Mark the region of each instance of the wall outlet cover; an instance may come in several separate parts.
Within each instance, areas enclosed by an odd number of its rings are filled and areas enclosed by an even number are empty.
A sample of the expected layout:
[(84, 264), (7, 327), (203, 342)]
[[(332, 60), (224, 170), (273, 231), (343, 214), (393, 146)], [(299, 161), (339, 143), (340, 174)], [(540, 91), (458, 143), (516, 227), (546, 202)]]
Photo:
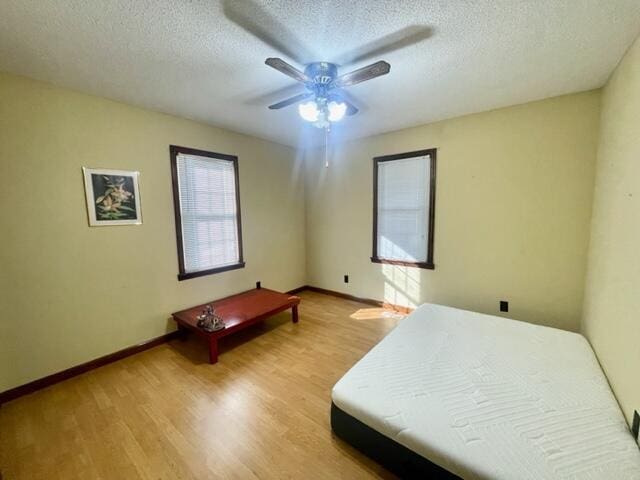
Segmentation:
[(344, 283), (349, 283), (349, 275), (344, 275)]
[(508, 312), (509, 310), (509, 302), (507, 301), (500, 301), (500, 312)]
[(261, 287), (261, 283), (262, 282), (258, 281), (256, 283), (256, 289), (260, 289)]

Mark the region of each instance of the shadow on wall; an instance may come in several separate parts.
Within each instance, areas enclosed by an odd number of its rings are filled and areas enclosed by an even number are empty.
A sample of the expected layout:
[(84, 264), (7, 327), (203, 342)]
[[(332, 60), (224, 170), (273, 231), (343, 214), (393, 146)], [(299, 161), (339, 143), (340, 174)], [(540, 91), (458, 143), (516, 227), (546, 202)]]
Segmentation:
[(416, 309), (420, 304), (420, 272), (419, 268), (382, 264), (382, 272), (384, 276), (384, 302), (394, 305), (398, 305)]
[[(414, 267), (383, 264), (382, 271), (384, 278), (384, 301), (389, 304), (402, 306), (412, 308), (416, 308), (420, 303), (420, 270)], [(417, 261), (401, 247), (383, 236), (380, 240), (385, 252), (390, 252), (393, 256), (390, 258), (398, 258), (409, 261)]]

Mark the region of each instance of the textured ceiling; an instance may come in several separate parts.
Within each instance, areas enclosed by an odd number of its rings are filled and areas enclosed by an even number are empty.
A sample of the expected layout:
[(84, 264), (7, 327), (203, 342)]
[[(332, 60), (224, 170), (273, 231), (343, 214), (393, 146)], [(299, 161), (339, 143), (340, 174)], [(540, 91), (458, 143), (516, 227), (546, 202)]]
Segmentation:
[[(391, 63), (391, 74), (348, 89), (361, 112), (339, 124), (341, 137), (360, 137), (461, 115), (602, 86), (640, 29), (640, 0), (299, 0), (295, 1), (215, 0), (1, 0), (0, 5), (0, 70), (24, 75), (75, 89), (299, 147), (320, 137), (318, 132), (298, 118), (295, 106), (279, 111), (267, 111), (267, 104), (299, 91), (286, 88), (295, 82), (263, 64), (266, 57), (279, 56), (297, 65), (316, 60), (356, 62), (343, 71), (383, 59)], [(283, 88), (281, 95), (269, 95)]]

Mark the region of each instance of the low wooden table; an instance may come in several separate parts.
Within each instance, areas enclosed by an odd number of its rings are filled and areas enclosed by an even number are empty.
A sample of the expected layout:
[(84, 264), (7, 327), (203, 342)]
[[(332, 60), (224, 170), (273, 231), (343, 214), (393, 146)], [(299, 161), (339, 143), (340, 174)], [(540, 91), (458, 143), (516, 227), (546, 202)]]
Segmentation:
[[(211, 364), (216, 363), (218, 358), (218, 340), (283, 311), (292, 309), (292, 323), (298, 323), (298, 305), (300, 301), (299, 297), (263, 288), (248, 291), (219, 300), (200, 305), (172, 314), (180, 330), (194, 332), (207, 340), (209, 347), (209, 359)], [(205, 306), (210, 304), (214, 306), (215, 312), (223, 318), (226, 326), (224, 329), (214, 332), (207, 332), (197, 326), (197, 316), (201, 314)]]

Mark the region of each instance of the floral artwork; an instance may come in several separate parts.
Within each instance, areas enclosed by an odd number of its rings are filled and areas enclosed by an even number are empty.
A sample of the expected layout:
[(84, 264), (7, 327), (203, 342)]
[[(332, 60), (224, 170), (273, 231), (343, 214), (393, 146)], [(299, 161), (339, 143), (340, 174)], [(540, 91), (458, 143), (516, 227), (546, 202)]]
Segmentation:
[(138, 189), (138, 172), (95, 169), (84, 168), (86, 194), (90, 225), (116, 225), (137, 224), (141, 223), (140, 207)]
[(133, 181), (132, 177), (100, 175), (92, 174), (92, 180), (94, 192), (99, 194), (95, 201), (96, 207), (96, 217), (100, 220), (109, 220), (132, 219), (136, 219), (136, 213), (134, 200), (133, 187)]

